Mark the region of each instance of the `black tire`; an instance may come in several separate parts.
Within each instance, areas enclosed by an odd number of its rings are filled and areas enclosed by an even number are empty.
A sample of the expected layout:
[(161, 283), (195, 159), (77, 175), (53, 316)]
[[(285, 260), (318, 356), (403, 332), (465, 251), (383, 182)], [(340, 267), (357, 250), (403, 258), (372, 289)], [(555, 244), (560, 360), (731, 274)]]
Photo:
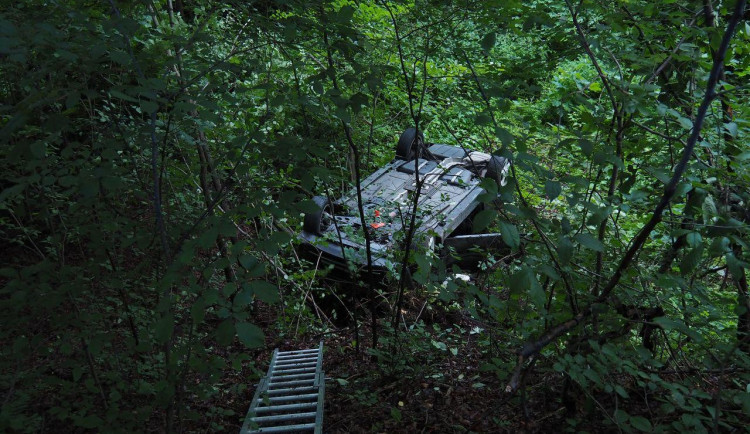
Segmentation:
[(507, 183), (507, 178), (510, 168), (511, 163), (507, 158), (493, 155), (487, 164), (487, 170), (484, 178), (489, 178), (494, 179), (499, 186), (505, 186)]
[(396, 158), (402, 159), (408, 161), (414, 159), (417, 155), (418, 150), (419, 152), (419, 156), (421, 156), (421, 151), (424, 146), (424, 136), (420, 130), (419, 137), (415, 141), (416, 132), (416, 128), (407, 128), (401, 135), (396, 148)]
[(318, 196), (314, 196), (312, 199), (318, 207), (317, 211), (310, 213), (305, 213), (303, 224), (303, 231), (317, 235), (323, 235), (323, 231), (330, 225), (331, 212), (332, 208), (331, 204), (326, 197)]

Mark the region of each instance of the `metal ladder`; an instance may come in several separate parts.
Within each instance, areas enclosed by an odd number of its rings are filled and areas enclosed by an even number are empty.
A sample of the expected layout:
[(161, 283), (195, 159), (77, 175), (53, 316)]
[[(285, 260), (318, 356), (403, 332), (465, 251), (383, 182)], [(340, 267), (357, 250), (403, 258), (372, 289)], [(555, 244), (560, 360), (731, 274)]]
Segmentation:
[(253, 433), (311, 432), (322, 433), (323, 409), (325, 386), (325, 376), (322, 370), (323, 342), (321, 341), (317, 349), (310, 349), (280, 352), (277, 348), (273, 353), (267, 375), (260, 379), (240, 434)]

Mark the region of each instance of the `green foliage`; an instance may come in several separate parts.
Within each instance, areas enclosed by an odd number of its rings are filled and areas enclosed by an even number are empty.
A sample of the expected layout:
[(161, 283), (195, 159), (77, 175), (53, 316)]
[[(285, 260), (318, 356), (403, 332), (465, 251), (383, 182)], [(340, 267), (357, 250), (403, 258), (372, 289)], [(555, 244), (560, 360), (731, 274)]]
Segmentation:
[[(750, 186), (749, 130), (746, 77), (750, 74), (750, 30), (742, 22), (730, 45), (718, 94), (670, 206), (627, 268), (618, 267), (663, 194), (691, 128), (721, 36), (734, 4), (716, 4), (715, 26), (700, 7), (684, 1), (605, 4), (585, 0), (575, 12), (579, 30), (565, 2), (405, 3), (334, 1), (312, 6), (302, 2), (201, 2), (45, 2), (33, 0), (6, 6), (0, 13), (0, 229), (4, 247), (0, 281), (0, 382), (5, 396), (0, 414), (0, 430), (36, 431), (49, 426), (71, 426), (70, 430), (232, 430), (240, 410), (214, 405), (207, 415), (196, 402), (215, 402), (229, 392), (240, 403), (244, 389), (227, 387), (226, 372), (239, 369), (249, 379), (257, 351), (276, 346), (278, 339), (328, 327), (305, 303), (327, 294), (315, 278), (328, 272), (300, 259), (292, 247), (311, 193), (337, 195), (351, 188), (353, 163), (344, 124), (358, 150), (363, 175), (392, 159), (398, 134), (417, 120), (429, 142), (455, 143), (512, 157), (513, 177), (504, 188), (486, 184), (485, 209), (475, 215), (473, 231), (498, 230), (509, 250), (504, 258), (485, 255), (472, 284), (457, 284), (432, 255), (414, 255), (415, 296), (427, 297), (428, 312), (459, 310), (485, 327), (478, 335), (483, 367), (505, 382), (513, 377), (517, 350), (582, 312), (591, 312), (544, 349), (528, 371), (571, 383), (587, 402), (570, 426), (647, 432), (742, 428), (750, 408), (747, 281)], [(441, 361), (455, 356), (459, 343), (450, 324), (427, 326), (416, 320), (410, 328), (387, 329), (380, 347), (370, 349), (385, 374), (411, 377), (443, 375)], [(388, 407), (392, 420), (410, 420), (404, 409)], [(611, 276), (621, 277), (611, 293), (600, 296)], [(364, 405), (378, 398), (365, 393), (357, 398)]]

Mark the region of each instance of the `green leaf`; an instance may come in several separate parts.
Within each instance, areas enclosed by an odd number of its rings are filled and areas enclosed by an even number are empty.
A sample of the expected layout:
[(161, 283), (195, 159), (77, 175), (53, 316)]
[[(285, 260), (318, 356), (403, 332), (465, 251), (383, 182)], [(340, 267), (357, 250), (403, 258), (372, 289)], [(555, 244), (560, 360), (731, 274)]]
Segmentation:
[(660, 326), (666, 331), (670, 331), (674, 329), (678, 329), (679, 327), (679, 323), (667, 317), (658, 317), (654, 319), (655, 324), (656, 323)]
[(560, 280), (561, 278), (559, 274), (555, 268), (552, 265), (545, 263), (538, 266), (537, 269), (538, 272), (542, 273), (550, 278), (554, 281)]
[(624, 398), (628, 398), (629, 396), (627, 392), (623, 387), (619, 385), (615, 385), (614, 388), (615, 392), (619, 395)]
[(255, 280), (249, 283), (250, 287), (257, 298), (264, 302), (271, 304), (278, 302), (280, 299), (279, 292), (278, 288), (274, 285), (266, 281), (262, 280)]
[(698, 247), (691, 249), (684, 257), (680, 264), (680, 270), (683, 275), (687, 274), (694, 270), (700, 261), (704, 250), (702, 245), (698, 245)]
[(686, 194), (693, 189), (692, 183), (688, 182), (682, 182), (676, 186), (675, 197), (680, 197)]
[(685, 335), (689, 337), (695, 341), (695, 343), (699, 343), (704, 340), (703, 336), (699, 333), (687, 326), (683, 321), (666, 317), (656, 317), (653, 322), (657, 324), (661, 327), (666, 331), (676, 330)]
[(402, 414), (400, 410), (397, 408), (393, 407), (390, 411), (391, 416), (397, 423), (401, 422), (402, 418)]
[(228, 318), (223, 321), (216, 329), (216, 340), (219, 345), (226, 346), (230, 345), (235, 334), (235, 330), (234, 319)]
[(598, 225), (608, 217), (612, 211), (613, 208), (610, 206), (605, 207), (601, 207), (596, 209), (590, 216), (587, 220), (586, 224), (591, 225)]
[(350, 99), (351, 108), (355, 114), (359, 113), (363, 107), (366, 107), (369, 101), (368, 96), (360, 92), (354, 94)]
[(495, 130), (495, 134), (500, 140), (504, 146), (509, 146), (513, 143), (514, 137), (508, 130), (502, 127), (498, 126)]
[(307, 199), (297, 203), (297, 208), (300, 212), (307, 213), (314, 213), (320, 210), (320, 208), (317, 203), (316, 203), (311, 199)]
[(18, 184), (5, 188), (0, 192), (0, 205), (7, 201), (9, 202), (16, 198), (16, 197), (20, 196), (27, 187), (27, 185), (22, 183), (18, 183)]
[(702, 235), (698, 232), (690, 232), (685, 235), (686, 243), (691, 247), (696, 247), (701, 244), (702, 240)]
[(710, 223), (712, 218), (717, 215), (718, 211), (715, 203), (711, 195), (707, 195), (702, 205), (703, 222), (707, 224)]
[(529, 298), (539, 311), (543, 312), (545, 307), (546, 297), (544, 291), (539, 282), (534, 271), (530, 267), (523, 265), (519, 271), (510, 276), (509, 283), (515, 292), (528, 293)]
[(599, 252), (604, 252), (605, 247), (600, 241), (589, 234), (585, 233), (582, 233), (575, 236), (575, 238), (580, 244), (589, 249)]
[(630, 417), (628, 413), (621, 409), (615, 410), (614, 417), (617, 423), (620, 424), (627, 422)]
[(347, 124), (351, 122), (351, 115), (347, 109), (342, 107), (340, 107), (335, 110), (334, 115), (334, 116), (340, 120), (344, 123)]
[(649, 420), (641, 416), (635, 416), (630, 418), (630, 424), (637, 430), (645, 432), (649, 432), (653, 429), (652, 425)]
[(109, 52), (109, 56), (114, 62), (124, 66), (130, 66), (131, 59), (127, 52), (120, 50), (113, 50)]
[(499, 98), (505, 96), (506, 92), (502, 87), (494, 86), (495, 85), (490, 85), (485, 88), (485, 94), (490, 97), (494, 97)]
[(570, 221), (567, 217), (563, 217), (560, 222), (561, 226), (561, 230), (563, 234), (567, 234), (571, 232), (572, 230), (572, 226)]
[(46, 153), (46, 146), (45, 142), (41, 141), (35, 141), (31, 143), (29, 148), (31, 152), (33, 158), (37, 159), (41, 159), (45, 157)]
[(535, 275), (532, 278), (532, 284), (529, 291), (529, 296), (532, 301), (538, 310), (540, 312), (545, 313), (545, 307), (546, 297), (543, 289)]
[(709, 253), (712, 257), (716, 257), (724, 255), (726, 253), (731, 251), (730, 240), (726, 237), (718, 237), (714, 238), (709, 247)]
[(346, 5), (342, 7), (332, 16), (334, 20), (342, 24), (350, 23), (355, 12), (355, 8), (349, 5)]
[(494, 31), (485, 35), (482, 39), (480, 43), (481, 47), (485, 54), (489, 54), (489, 53), (496, 43), (497, 35)]
[(732, 252), (725, 254), (725, 258), (728, 270), (735, 279), (739, 279), (743, 272), (743, 268), (747, 268), (749, 267), (748, 263), (742, 261), (737, 258)]
[(228, 298), (233, 294), (234, 294), (237, 289), (237, 283), (235, 282), (227, 282), (224, 286), (222, 290), (223, 295)]
[(678, 121), (683, 128), (687, 130), (691, 130), (693, 127), (693, 123), (690, 119), (685, 117), (679, 116)]
[(292, 239), (291, 235), (288, 233), (284, 231), (276, 231), (269, 237), (269, 241), (270, 241), (278, 245), (281, 245), (289, 243)]
[(548, 200), (553, 200), (558, 197), (561, 193), (561, 187), (560, 182), (550, 180), (546, 180), (544, 189)]
[(236, 330), (239, 340), (247, 347), (251, 349), (263, 347), (264, 343), (264, 333), (259, 327), (253, 324), (245, 322), (238, 322), (236, 325)]
[(115, 89), (110, 89), (109, 92), (110, 95), (116, 98), (131, 102), (139, 102), (139, 100), (126, 94)]
[(476, 214), (473, 220), (473, 232), (477, 233), (487, 228), (493, 221), (497, 217), (497, 212), (493, 209), (485, 209)]
[(238, 261), (242, 267), (249, 271), (253, 269), (258, 265), (258, 261), (254, 256), (250, 255), (241, 255), (238, 259)]
[(253, 296), (254, 292), (250, 286), (248, 282), (243, 282), (240, 289), (235, 296), (233, 301), (235, 310), (241, 309), (251, 304), (253, 300)]
[(209, 249), (213, 247), (216, 240), (218, 236), (218, 228), (212, 227), (202, 233), (197, 240), (198, 247), (205, 249)]
[(168, 341), (172, 336), (174, 329), (174, 314), (168, 313), (160, 318), (156, 323), (154, 327), (154, 336), (157, 342), (164, 343)]
[(225, 216), (219, 219), (218, 224), (218, 233), (226, 237), (237, 237), (237, 228), (231, 218)]
[(158, 103), (152, 101), (146, 100), (141, 100), (140, 102), (140, 106), (144, 113), (148, 113), (149, 114), (157, 112), (159, 107)]
[(193, 304), (190, 311), (193, 322), (197, 324), (202, 322), (205, 317), (206, 311), (206, 306), (205, 299), (199, 297)]
[(583, 153), (587, 156), (591, 156), (593, 152), (593, 143), (587, 139), (583, 138), (581, 138), (578, 143)]
[(8, 140), (11, 136), (14, 131), (20, 128), (25, 125), (29, 117), (26, 113), (21, 112), (12, 117), (10, 120), (5, 123), (0, 131), (0, 140)]
[(479, 196), (486, 196), (486, 200), (479, 200), (484, 203), (489, 203), (497, 197), (498, 193), (498, 188), (497, 183), (495, 180), (488, 178), (483, 178), (479, 184), (481, 188), (485, 190), (486, 193)]
[(583, 373), (585, 377), (586, 377), (596, 384), (600, 385), (602, 384), (602, 380), (599, 374), (596, 370), (592, 369), (586, 369)]
[(558, 240), (557, 250), (560, 261), (562, 265), (567, 265), (572, 258), (575, 250), (575, 246), (567, 236), (560, 236)]
[(287, 233), (283, 231), (276, 231), (271, 234), (269, 238), (258, 243), (258, 246), (269, 255), (273, 255), (277, 254), (281, 246), (291, 241), (291, 236)]
[(518, 230), (515, 225), (505, 221), (501, 220), (498, 224), (500, 229), (501, 236), (506, 245), (515, 250), (520, 246), (520, 236)]
[(736, 138), (738, 134), (738, 125), (734, 122), (730, 122), (723, 125), (725, 129), (732, 137)]
[(737, 394), (736, 401), (742, 405), (742, 411), (746, 414), (750, 414), (750, 382), (746, 387), (746, 392), (741, 392)]

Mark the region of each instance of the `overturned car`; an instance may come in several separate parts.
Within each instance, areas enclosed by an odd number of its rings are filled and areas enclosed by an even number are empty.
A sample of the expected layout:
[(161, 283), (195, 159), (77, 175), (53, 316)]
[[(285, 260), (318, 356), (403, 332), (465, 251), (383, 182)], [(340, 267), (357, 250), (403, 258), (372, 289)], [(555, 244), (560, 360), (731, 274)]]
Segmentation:
[[(418, 134), (414, 128), (409, 128), (401, 134), (396, 149), (396, 158), (360, 182), (366, 226), (370, 240), (372, 264), (374, 271), (384, 271), (401, 259), (393, 253), (404, 248), (404, 239), (411, 221), (414, 199), (417, 198), (416, 227), (411, 247), (433, 252), (447, 263), (458, 257), (471, 256), (469, 252), (503, 247), (500, 234), (474, 234), (472, 230), (472, 218), (484, 208), (480, 196), (487, 192), (479, 185), (484, 178), (494, 179), (498, 186), (506, 185), (510, 162), (506, 158), (477, 151), (466, 150), (462, 147), (443, 144), (425, 143), (422, 133)], [(319, 196), (312, 198), (318, 210), (305, 214), (301, 236), (303, 250), (322, 262), (344, 270), (362, 269), (367, 266), (366, 243), (359, 212), (356, 188), (352, 188), (347, 194), (335, 201)]]

